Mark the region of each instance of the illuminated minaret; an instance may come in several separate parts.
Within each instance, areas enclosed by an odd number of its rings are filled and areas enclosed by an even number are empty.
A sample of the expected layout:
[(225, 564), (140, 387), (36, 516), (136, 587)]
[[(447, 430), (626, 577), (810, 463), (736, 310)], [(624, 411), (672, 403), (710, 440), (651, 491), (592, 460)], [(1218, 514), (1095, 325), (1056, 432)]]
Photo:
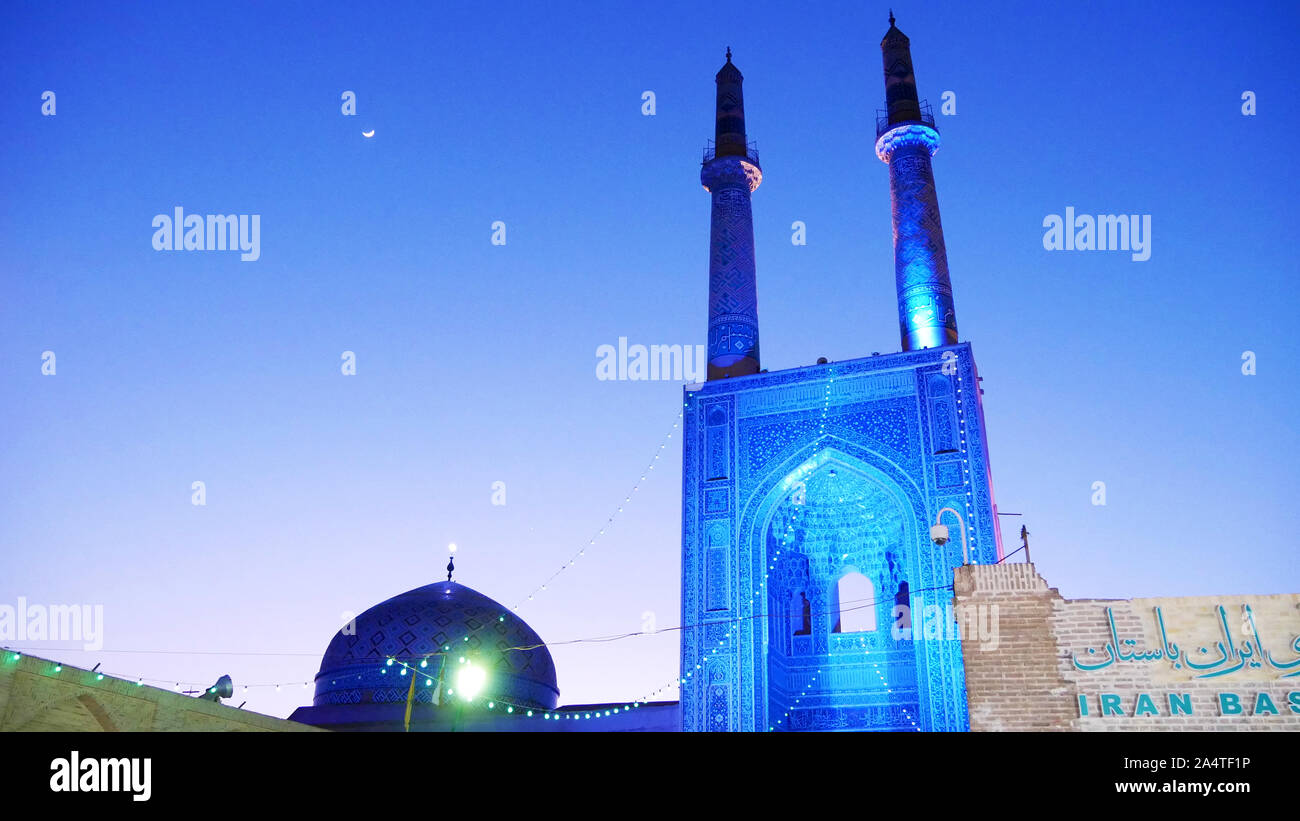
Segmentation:
[(919, 103), (910, 50), (910, 41), (895, 25), (891, 10), (890, 27), (881, 43), (883, 58), (887, 109), (877, 122), (876, 156), (889, 165), (891, 191), (896, 283), (902, 342), (905, 351), (956, 344), (958, 340), (956, 318), (931, 159), (940, 144), (932, 115)]
[(899, 304), (904, 351), (764, 371), (758, 353), (751, 195), (762, 179), (757, 157), (746, 141), (739, 71), (728, 61), (717, 76), (717, 135), (705, 153), (701, 180), (713, 196), (708, 380), (683, 386), (680, 716), (685, 731), (891, 730), (959, 731), (970, 729), (963, 650), (974, 642), (887, 639), (891, 608), (905, 603), (919, 632), (925, 614), (926, 634), (954, 636), (960, 628), (951, 609), (953, 579), (963, 564), (994, 564), (1002, 559), (979, 378), (970, 342), (958, 340), (931, 164), (938, 137), (932, 118), (917, 96), (907, 38), (891, 25), (883, 45), (888, 111), (878, 122), (876, 152), (890, 166)]
[(704, 188), (712, 195), (707, 379), (711, 380), (754, 374), (760, 370), (755, 260), (751, 202), (751, 194), (760, 184), (762, 177), (757, 154), (747, 143), (742, 90), (743, 76), (731, 61), (731, 53), (728, 47), (725, 64), (714, 78), (717, 86), (715, 140), (705, 148), (701, 178)]

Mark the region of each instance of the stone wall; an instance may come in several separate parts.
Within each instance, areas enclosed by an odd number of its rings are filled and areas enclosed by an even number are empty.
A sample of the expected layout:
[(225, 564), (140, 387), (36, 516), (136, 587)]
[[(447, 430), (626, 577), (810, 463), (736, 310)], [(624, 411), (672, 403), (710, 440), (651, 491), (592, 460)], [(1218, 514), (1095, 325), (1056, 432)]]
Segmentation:
[(1091, 731), (1300, 730), (1300, 594), (1166, 598), (1067, 600), (1047, 584), (1030, 564), (962, 566), (955, 571), (956, 616), (963, 627), (963, 661), (972, 731)]
[(105, 676), (102, 680), (89, 671), (55, 662), (26, 654), (16, 659), (6, 651), (0, 659), (0, 732), (27, 731), (126, 731), (130, 732), (165, 731), (318, 731), (312, 727), (199, 699), (171, 691)]

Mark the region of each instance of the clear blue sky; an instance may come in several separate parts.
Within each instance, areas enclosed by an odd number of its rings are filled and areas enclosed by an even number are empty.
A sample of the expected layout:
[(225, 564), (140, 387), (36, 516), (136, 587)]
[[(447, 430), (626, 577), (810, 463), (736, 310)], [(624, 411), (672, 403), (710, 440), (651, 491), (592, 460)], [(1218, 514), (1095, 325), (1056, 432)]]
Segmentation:
[[(596, 381), (596, 348), (625, 336), (644, 345), (705, 342), (709, 200), (698, 184), (699, 151), (713, 130), (713, 77), (729, 44), (744, 75), (749, 134), (760, 146), (766, 179), (754, 199), (764, 365), (771, 370), (898, 350), (887, 171), (870, 150), (884, 93), (879, 51), (889, 4), (720, 3), (419, 5), (363, 11), (350, 4), (6, 4), (0, 15), (0, 284), (0, 602), (104, 604), (108, 649), (178, 653), (48, 653), (124, 676), (207, 682), (229, 672), (237, 685), (310, 680), (341, 616), (442, 576), (447, 542), (460, 544), (458, 580), (513, 606), (589, 540), (637, 482), (680, 410), (680, 383)], [(972, 343), (982, 372), (996, 494), (1002, 510), (1024, 513), (1039, 570), (1068, 597), (1274, 593), (1300, 591), (1294, 374), (1297, 13), (1293, 3), (924, 4), (893, 0), (900, 28), (911, 37), (920, 93), (937, 107), (944, 90), (957, 94), (935, 165), (961, 334)], [(680, 440), (674, 436), (651, 477), (589, 554), (520, 612), (551, 642), (679, 623)], [(674, 634), (555, 649), (563, 701), (629, 700), (675, 678), (678, 637)], [(180, 205), (189, 212), (261, 214), (261, 258), (153, 251), (151, 219)], [(1151, 214), (1154, 246), (1147, 263), (1121, 253), (1045, 252), (1041, 220), (1070, 206), (1081, 212)], [(237, 694), (250, 708), (283, 716), (311, 698), (302, 688)], [(357, 93), (358, 116), (340, 115), (342, 91)], [(343, 350), (357, 352), (357, 376), (339, 374)], [(56, 116), (40, 116), (42, 91), (56, 91)], [(192, 481), (206, 482), (207, 506), (190, 505)], [(807, 246), (790, 244), (792, 221), (807, 223)], [(1241, 115), (1244, 90), (1257, 93), (1258, 116)], [(490, 244), (492, 221), (507, 223), (507, 245)], [(57, 353), (57, 376), (40, 374), (44, 350)], [(506, 482), (507, 505), (491, 505), (491, 482)], [(1092, 506), (1092, 482), (1107, 482), (1107, 505)], [(1240, 374), (1245, 350), (1257, 353), (1258, 375)], [(657, 115), (641, 116), (644, 90), (656, 93)]]

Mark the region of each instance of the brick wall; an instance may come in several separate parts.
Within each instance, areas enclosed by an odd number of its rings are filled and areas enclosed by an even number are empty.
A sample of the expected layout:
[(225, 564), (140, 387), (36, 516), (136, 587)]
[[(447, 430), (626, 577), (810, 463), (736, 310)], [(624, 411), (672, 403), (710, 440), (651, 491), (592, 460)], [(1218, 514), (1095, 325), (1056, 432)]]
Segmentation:
[(980, 641), (974, 630), (964, 630), (963, 651), (971, 730), (1113, 731), (1300, 730), (1300, 666), (1285, 667), (1300, 658), (1300, 595), (1065, 600), (1038, 575), (1032, 564), (964, 566), (954, 572), (956, 614), (960, 624), (996, 623), (996, 641)]
[(1068, 730), (1075, 713), (1069, 686), (1059, 672), (1057, 643), (1046, 628), (1061, 597), (1026, 564), (1006, 565), (969, 565), (957, 568), (954, 579), (957, 617), (960, 625), (976, 617), (975, 607), (986, 608), (985, 619), (996, 616), (997, 644), (982, 649), (976, 640), (962, 642), (971, 731)]

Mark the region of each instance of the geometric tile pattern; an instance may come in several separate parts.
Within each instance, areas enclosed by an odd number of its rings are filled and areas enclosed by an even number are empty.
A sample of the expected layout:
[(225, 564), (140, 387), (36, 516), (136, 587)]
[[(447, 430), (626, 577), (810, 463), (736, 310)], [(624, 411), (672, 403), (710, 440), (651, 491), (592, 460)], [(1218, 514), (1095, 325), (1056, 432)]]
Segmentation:
[[(681, 698), (684, 731), (764, 731), (768, 729), (807, 729), (960, 731), (968, 728), (960, 643), (947, 628), (953, 571), (964, 560), (961, 531), (951, 512), (944, 515), (953, 538), (942, 548), (929, 541), (929, 527), (945, 507), (957, 511), (965, 525), (966, 550), (972, 563), (996, 563), (1000, 550), (977, 375), (968, 342), (951, 347), (889, 354), (705, 383), (685, 390), (683, 458)], [(901, 601), (940, 633), (893, 637), (894, 606)], [(840, 601), (837, 587), (849, 573), (865, 576), (875, 596), (868, 601)], [(876, 628), (869, 632), (842, 632), (844, 608), (874, 607)], [(710, 454), (707, 438), (720, 424), (730, 433), (720, 454)], [(933, 432), (952, 423), (956, 437), (937, 440)], [(727, 585), (710, 578), (721, 570), (730, 576)], [(722, 458), (722, 469), (710, 465), (710, 457)]]
[(953, 296), (930, 154), (938, 147), (938, 134), (926, 124), (913, 123), (899, 126), (880, 138), (878, 154), (889, 164), (891, 191), (896, 283), (901, 333), (905, 350), (954, 344), (958, 338)]
[(751, 195), (761, 182), (761, 170), (746, 158), (723, 156), (711, 160), (702, 167), (701, 182), (712, 195), (709, 277), (708, 357), (712, 365), (725, 367), (745, 357), (759, 361), (756, 273), (751, 203)]
[[(497, 602), (457, 582), (438, 582), (403, 593), (365, 611), (336, 634), (324, 654), (316, 682), (315, 705), (377, 703), (406, 700), (409, 682), (396, 667), (387, 667), (385, 661), (390, 657), (417, 664), (427, 659), (430, 674), (437, 670), (443, 654), (448, 657), (447, 671), (453, 670), (462, 655), (488, 671), (488, 682), (484, 694), (512, 703), (525, 703), (550, 710), (559, 700), (555, 668), (550, 654), (538, 635), (527, 624)], [(431, 691), (423, 693), (417, 686), (417, 700), (430, 700)]]

